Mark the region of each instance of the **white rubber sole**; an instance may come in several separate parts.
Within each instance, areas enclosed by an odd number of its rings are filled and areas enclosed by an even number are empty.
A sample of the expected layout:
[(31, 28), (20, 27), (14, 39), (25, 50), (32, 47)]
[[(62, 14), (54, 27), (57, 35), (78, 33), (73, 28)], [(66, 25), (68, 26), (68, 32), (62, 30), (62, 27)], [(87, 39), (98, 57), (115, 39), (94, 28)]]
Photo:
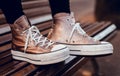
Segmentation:
[(14, 59), (19, 60), (25, 61), (36, 65), (45, 65), (52, 64), (64, 61), (65, 60), (68, 58), (69, 58), (69, 50), (70, 49), (66, 48), (61, 50), (48, 53), (40, 54), (31, 54), (18, 51), (11, 50), (12, 56)]
[(83, 45), (85, 44), (81, 45), (69, 45), (71, 44), (67, 45), (66, 45), (70, 50), (70, 54), (75, 55), (79, 55), (92, 56), (101, 55), (112, 54), (113, 52), (113, 48), (112, 44), (111, 44), (108, 42), (101, 42), (101, 44), (95, 45)]

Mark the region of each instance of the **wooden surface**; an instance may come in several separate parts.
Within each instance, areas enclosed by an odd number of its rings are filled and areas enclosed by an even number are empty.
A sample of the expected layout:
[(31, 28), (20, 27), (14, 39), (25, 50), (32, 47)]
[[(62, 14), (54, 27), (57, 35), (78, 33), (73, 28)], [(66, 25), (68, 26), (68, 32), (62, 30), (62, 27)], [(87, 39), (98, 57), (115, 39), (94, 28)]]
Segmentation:
[[(11, 44), (11, 32), (9, 27), (6, 23), (5, 19), (2, 13), (0, 13), (0, 75), (3, 76), (30, 76), (28, 75), (35, 76), (71, 76), (73, 74), (89, 60), (90, 60), (90, 57), (74, 56), (70, 56), (70, 58), (63, 62), (55, 64), (43, 66), (38, 66), (25, 62), (19, 61), (12, 59), (11, 52), (10, 54)], [(51, 16), (50, 15), (50, 11), (47, 0), (24, 0), (22, 4), (23, 4), (23, 7), (26, 14), (30, 19), (31, 22), (39, 28), (42, 34), (46, 36), (50, 29), (52, 24)], [(106, 22), (102, 21), (104, 22), (93, 22), (95, 23), (87, 22), (81, 22), (81, 25), (84, 30), (91, 36), (95, 36), (104, 30), (108, 28), (111, 24), (110, 22)], [(114, 30), (110, 32), (111, 34)], [(105, 37), (107, 36), (110, 37), (107, 34)]]
[[(11, 37), (9, 35), (6, 37), (1, 40), (5, 41), (1, 43), (0, 51), (1, 50), (3, 51), (0, 54), (0, 58), (1, 62), (0, 65), (1, 67), (0, 74), (4, 75), (2, 76), (7, 75), (19, 76), (28, 75), (34, 75), (41, 76), (39, 75), (45, 76), (49, 75), (50, 76), (61, 76), (61, 75), (65, 76), (69, 76), (71, 75), (87, 62), (89, 59), (89, 58), (78, 56), (72, 56), (64, 62), (63, 62), (56, 64), (44, 66), (38, 66), (31, 64), (30, 64), (26, 62), (17, 61), (12, 59), (10, 52), (10, 46), (11, 38), (9, 41), (7, 40)], [(108, 22), (109, 23), (105, 22), (100, 22), (102, 23), (83, 25), (83, 26), (86, 31), (89, 32), (89, 35), (94, 35), (101, 31), (102, 30), (108, 27), (111, 24)], [(97, 26), (91, 29), (88, 28), (93, 27), (93, 25), (95, 25)], [(4, 39), (7, 38), (8, 38), (8, 39)], [(4, 47), (9, 47), (7, 48)], [(58, 70), (55, 69), (57, 68)], [(43, 26), (42, 28), (44, 28)], [(6, 33), (5, 35), (7, 35)], [(39, 25), (40, 27), (40, 24)], [(98, 30), (99, 29), (101, 30)], [(43, 32), (44, 34), (44, 31)]]

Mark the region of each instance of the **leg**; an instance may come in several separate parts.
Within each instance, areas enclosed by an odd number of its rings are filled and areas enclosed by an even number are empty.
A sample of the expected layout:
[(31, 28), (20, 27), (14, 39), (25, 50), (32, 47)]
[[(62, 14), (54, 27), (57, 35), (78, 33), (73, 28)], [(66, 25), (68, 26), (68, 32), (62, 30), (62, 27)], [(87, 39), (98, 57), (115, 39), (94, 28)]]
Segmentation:
[[(50, 0), (51, 9), (52, 9), (54, 23), (53, 28), (49, 34), (48, 37), (54, 41), (67, 45), (71, 51), (70, 52), (71, 54), (76, 55), (89, 55), (87, 56), (100, 55), (109, 54), (113, 53), (113, 48), (112, 44), (111, 44), (107, 42), (101, 42), (92, 38), (93, 37), (88, 36), (85, 31), (81, 28), (80, 23), (75, 23), (75, 19), (73, 14), (72, 13), (70, 14), (64, 10), (68, 10), (69, 8), (69, 1), (67, 0), (60, 0), (61, 2), (60, 4), (59, 2), (53, 3), (57, 0)], [(53, 11), (59, 11), (57, 12), (53, 13), (55, 12)], [(57, 9), (59, 10), (56, 10)]]
[(31, 25), (28, 21), (26, 16), (24, 15), (21, 4), (21, 0), (4, 0), (0, 2), (1, 3), (1, 7), (3, 12), (4, 13), (8, 23), (9, 23), (10, 27), (11, 27), (12, 37), (12, 48), (11, 52), (14, 59), (25, 61), (26, 61), (33, 64), (39, 65), (43, 65), (57, 63), (63, 61), (69, 57), (69, 49), (65, 46), (60, 44), (56, 44), (56, 43), (50, 40), (49, 40), (41, 34), (37, 28), (38, 27), (33, 26), (29, 26)]
[(66, 13), (70, 14), (70, 9), (69, 0), (49, 0), (49, 3), (51, 8), (52, 16), (53, 16), (58, 13)]
[(20, 17), (20, 16), (24, 15), (21, 3), (21, 0), (1, 0), (0, 3), (1, 8), (6, 18), (7, 22), (11, 24), (15, 22), (14, 21)]

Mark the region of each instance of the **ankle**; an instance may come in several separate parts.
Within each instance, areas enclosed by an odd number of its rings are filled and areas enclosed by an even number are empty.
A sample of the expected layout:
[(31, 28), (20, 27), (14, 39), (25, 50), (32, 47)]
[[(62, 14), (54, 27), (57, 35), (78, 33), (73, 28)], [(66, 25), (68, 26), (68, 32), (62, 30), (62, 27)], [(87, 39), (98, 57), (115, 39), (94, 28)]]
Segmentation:
[(67, 13), (61, 12), (63, 13), (58, 13), (53, 16), (53, 18), (63, 17), (67, 16), (71, 16), (69, 15), (71, 14)]

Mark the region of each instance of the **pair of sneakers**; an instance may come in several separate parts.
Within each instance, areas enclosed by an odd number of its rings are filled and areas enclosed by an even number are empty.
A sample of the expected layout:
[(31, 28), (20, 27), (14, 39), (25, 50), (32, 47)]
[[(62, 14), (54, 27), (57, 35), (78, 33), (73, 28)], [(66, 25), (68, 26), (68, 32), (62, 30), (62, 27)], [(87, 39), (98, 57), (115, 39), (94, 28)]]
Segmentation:
[(98, 55), (111, 54), (113, 51), (113, 47), (110, 43), (106, 42), (100, 42), (95, 40), (86, 34), (80, 26), (79, 23), (75, 23), (75, 20), (73, 16), (68, 14), (62, 13), (58, 14), (57, 13), (54, 17), (54, 23), (53, 28), (48, 35), (48, 37), (44, 37), (35, 26), (30, 26), (30, 25), (26, 17), (27, 16), (22, 16), (15, 21), (14, 24), (10, 24), (12, 35), (12, 48), (11, 52), (14, 59), (25, 61), (26, 61), (33, 64), (40, 65), (44, 65), (56, 63), (66, 60), (68, 57), (69, 59), (70, 54), (77, 55), (86, 55), (91, 56)]

